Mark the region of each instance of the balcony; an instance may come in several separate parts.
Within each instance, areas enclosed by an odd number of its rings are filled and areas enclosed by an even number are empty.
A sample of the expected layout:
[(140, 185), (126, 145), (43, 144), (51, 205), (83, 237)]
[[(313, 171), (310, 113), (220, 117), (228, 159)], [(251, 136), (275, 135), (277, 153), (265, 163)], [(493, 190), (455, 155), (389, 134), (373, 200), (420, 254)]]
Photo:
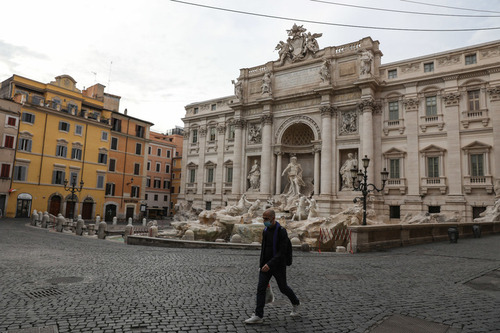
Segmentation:
[(462, 118), (461, 122), (464, 128), (468, 128), (470, 124), (470, 123), (481, 122), (483, 126), (484, 127), (488, 126), (489, 120), (490, 120), (489, 116), (488, 109), (482, 109), (478, 110), (471, 110), (463, 111), (462, 114)]
[(232, 191), (232, 182), (224, 182), (223, 185), (223, 192), (224, 194), (231, 193)]
[(429, 115), (421, 116), (420, 119), (420, 127), (422, 131), (422, 132), (426, 132), (427, 128), (430, 127), (437, 127), (440, 131), (443, 129), (444, 125), (443, 115), (441, 114), (437, 114), (439, 115)]
[(467, 194), (471, 194), (473, 189), (477, 189), (484, 190), (489, 194), (492, 194), (494, 189), (493, 181), (493, 177), (491, 176), (465, 176), (464, 179), (464, 192)]
[(398, 130), (400, 134), (403, 134), (405, 129), (404, 123), (404, 119), (399, 119), (395, 120), (385, 120), (384, 122), (383, 131), (385, 135), (388, 135), (390, 131), (397, 130)]
[(389, 194), (391, 191), (399, 191), (399, 194), (403, 195), (406, 194), (407, 189), (406, 178), (391, 178), (387, 180), (387, 182), (384, 191), (385, 194)]
[(186, 194), (193, 193), (191, 194), (196, 194), (197, 192), (197, 183), (187, 183), (186, 186)]
[(209, 183), (204, 183), (204, 186), (203, 191), (206, 195), (208, 193), (212, 194), (215, 194), (216, 190), (216, 183), (211, 182)]
[(447, 188), (447, 186), (446, 177), (425, 177), (421, 178), (421, 183), (420, 190), (422, 195), (426, 195), (429, 189), (436, 189), (440, 191), (441, 194), (446, 194)]

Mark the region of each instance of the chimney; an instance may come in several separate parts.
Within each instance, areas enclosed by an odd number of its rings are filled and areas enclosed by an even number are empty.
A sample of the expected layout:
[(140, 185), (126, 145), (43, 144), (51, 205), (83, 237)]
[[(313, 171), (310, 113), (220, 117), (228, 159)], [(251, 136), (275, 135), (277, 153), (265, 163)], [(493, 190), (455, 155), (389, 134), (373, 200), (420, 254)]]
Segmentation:
[(127, 115), (128, 111), (126, 107), (124, 110), (124, 115)]

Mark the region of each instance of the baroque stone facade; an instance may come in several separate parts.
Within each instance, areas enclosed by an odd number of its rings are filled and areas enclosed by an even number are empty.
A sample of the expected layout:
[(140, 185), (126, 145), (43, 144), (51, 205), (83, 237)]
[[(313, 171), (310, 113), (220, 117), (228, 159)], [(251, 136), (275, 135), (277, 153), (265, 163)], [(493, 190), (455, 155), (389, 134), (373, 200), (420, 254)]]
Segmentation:
[[(301, 194), (310, 195), (316, 200), (319, 215), (328, 216), (350, 206), (359, 193), (351, 190), (341, 172), (342, 166), (354, 159), (360, 161), (365, 155), (369, 158), (368, 181), (381, 186), (381, 172), (385, 167), (390, 173), (384, 191), (374, 194), (370, 204), (377, 212), (395, 220), (407, 214), (425, 211), (456, 214), (469, 221), (494, 202), (500, 179), (500, 71), (500, 41), (493, 42), (382, 65), (379, 42), (367, 37), (352, 43), (320, 49), (316, 40), (321, 34), (309, 34), (301, 25), (288, 31), (288, 41), (278, 43), (279, 59), (255, 67), (242, 69), (235, 83), (235, 95), (188, 105), (186, 109), (181, 192), (179, 198), (203, 209), (232, 204), (246, 192), (248, 199), (277, 200), (288, 190), (289, 179), (284, 171), (294, 156), (301, 167)], [(258, 165), (260, 170), (258, 187), (250, 184), (250, 171)]]

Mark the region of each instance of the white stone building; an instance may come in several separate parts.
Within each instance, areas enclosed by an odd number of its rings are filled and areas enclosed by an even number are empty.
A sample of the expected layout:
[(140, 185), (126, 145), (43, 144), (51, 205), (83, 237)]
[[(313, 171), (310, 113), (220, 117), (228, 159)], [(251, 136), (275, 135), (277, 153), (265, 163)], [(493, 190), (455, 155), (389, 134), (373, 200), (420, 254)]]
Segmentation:
[[(410, 213), (425, 211), (457, 214), (469, 222), (496, 199), (500, 191), (500, 41), (492, 42), (382, 65), (379, 42), (368, 37), (349, 44), (319, 49), (317, 41), (321, 34), (306, 33), (306, 29), (295, 25), (288, 33), (288, 40), (277, 45), (281, 58), (256, 67), (241, 69), (235, 85), (235, 95), (186, 105), (181, 194), (179, 198), (205, 210), (233, 203), (246, 193), (248, 201), (274, 199), (278, 201), (281, 193), (290, 194), (286, 167), (294, 155), (301, 166), (300, 193), (315, 198), (322, 216), (327, 216), (348, 207), (360, 193), (351, 189), (350, 177), (341, 173), (342, 167), (350, 157), (360, 162), (365, 155), (371, 160), (368, 169), (368, 182), (381, 186), (381, 171), (386, 167), (390, 177), (383, 191), (373, 193), (370, 203), (378, 213), (396, 219)], [(251, 175), (253, 169), (259, 169), (259, 173)]]

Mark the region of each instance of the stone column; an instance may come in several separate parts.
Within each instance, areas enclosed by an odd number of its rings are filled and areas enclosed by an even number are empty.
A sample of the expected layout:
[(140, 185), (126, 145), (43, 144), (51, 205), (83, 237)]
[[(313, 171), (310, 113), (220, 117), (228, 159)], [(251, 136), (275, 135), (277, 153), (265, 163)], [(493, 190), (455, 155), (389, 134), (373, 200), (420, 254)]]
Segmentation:
[(204, 171), (205, 159), (205, 152), (207, 128), (205, 126), (201, 126), (198, 131), (199, 149), (198, 168), (196, 177), (197, 181), (197, 195), (203, 195), (203, 191), (205, 179)]
[(179, 193), (178, 200), (181, 199), (185, 198), (186, 188), (186, 183), (189, 179), (188, 171), (186, 168), (187, 162), (187, 158), (189, 151), (189, 144), (190, 132), (189, 128), (186, 128), (183, 133), (183, 153), (184, 157), (181, 160), (181, 169), (184, 175), (181, 180), (180, 185), (180, 189)]
[(233, 171), (232, 194), (239, 196), (241, 194), (242, 168), (242, 161), (243, 145), (242, 147), (243, 137), (242, 131), (246, 121), (243, 119), (236, 119), (234, 123), (235, 125), (234, 151)]
[[(321, 116), (322, 136), (321, 166), (320, 183), (320, 188), (318, 192), (323, 195), (331, 195), (332, 191), (332, 151), (331, 147), (332, 143), (332, 112), (334, 109), (329, 105), (325, 105), (320, 107)], [(316, 186), (316, 174), (315, 176), (315, 188)], [(316, 161), (316, 155), (315, 157), (315, 163)], [(316, 194), (316, 188), (315, 191)]]
[[(443, 96), (444, 104), (444, 121), (446, 125), (446, 130), (448, 138), (447, 146), (448, 152), (448, 165), (457, 167), (452, 167), (447, 170), (440, 170), (440, 176), (446, 176), (448, 180), (447, 184), (449, 189), (449, 195), (462, 195), (462, 181), (461, 155), (462, 155), (460, 139), (460, 111), (459, 109), (460, 93), (456, 92), (457, 93), (450, 93)], [(443, 167), (446, 163), (442, 163)]]
[[(217, 140), (217, 158), (218, 164), (216, 168), (215, 183), (216, 181), (216, 194), (223, 194), (223, 188), (225, 180), (224, 177), (224, 147), (226, 127), (225, 123), (219, 123), (217, 126), (218, 135)], [(222, 201), (221, 204), (222, 207)]]
[(271, 174), (272, 170), (271, 166), (272, 154), (272, 115), (266, 114), (261, 117), (262, 127), (262, 145), (261, 168), (261, 172), (260, 193), (268, 195), (271, 193)]
[(319, 147), (315, 147), (313, 151), (314, 157), (314, 195), (318, 195), (320, 190), (320, 149)]
[(419, 102), (416, 94), (414, 98), (406, 98), (403, 102), (405, 112), (404, 116), (405, 122), (405, 131), (407, 135), (407, 152), (405, 164), (406, 167), (404, 175), (407, 181), (408, 190), (407, 194), (411, 196), (418, 196), (420, 193), (420, 177), (422, 176), (420, 173), (419, 162), (420, 156), (418, 140), (418, 110)]
[[(495, 177), (497, 177), (493, 179), (493, 185), (497, 186), (497, 184), (500, 185), (500, 155), (498, 152), (500, 145), (500, 130), (493, 130), (493, 149), (491, 157), (491, 166), (495, 166), (488, 172)], [(500, 85), (487, 89), (489, 100), (489, 104), (487, 104), (489, 110), (498, 110), (500, 107)], [(490, 112), (491, 121), (491, 125), (493, 129), (500, 129), (500, 116), (499, 112)], [(500, 191), (496, 191), (496, 197), (499, 198), (500, 196)], [(498, 72), (496, 75), (498, 76)]]
[[(376, 181), (374, 177), (375, 172), (375, 164), (378, 160), (375, 159), (373, 141), (374, 143), (373, 132), (373, 117), (372, 113), (375, 106), (375, 101), (372, 99), (367, 99), (361, 101), (358, 106), (362, 116), (362, 126), (359, 127), (362, 147), (361, 153), (359, 157), (360, 160), (366, 156), (370, 159), (370, 164), (367, 171), (368, 175), (368, 182), (376, 184)], [(362, 163), (360, 163), (359, 168), (362, 168)]]
[(276, 194), (281, 194), (281, 181), (282, 175), (281, 177), (282, 163), (282, 152), (280, 151), (276, 153), (276, 157), (277, 161), (276, 166)]

